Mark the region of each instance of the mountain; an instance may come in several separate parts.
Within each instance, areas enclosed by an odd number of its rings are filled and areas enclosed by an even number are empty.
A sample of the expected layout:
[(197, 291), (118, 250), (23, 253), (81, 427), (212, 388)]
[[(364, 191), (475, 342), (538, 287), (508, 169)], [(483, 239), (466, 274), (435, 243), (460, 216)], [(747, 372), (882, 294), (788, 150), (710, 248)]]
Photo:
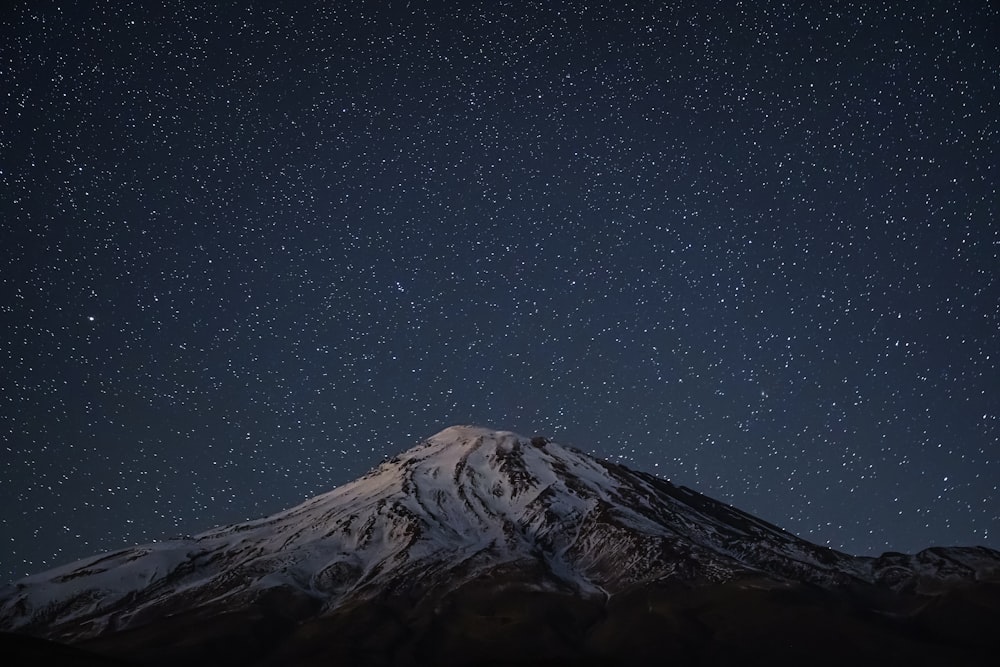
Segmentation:
[(986, 548), (934, 548), (912, 555), (889, 553), (877, 558), (855, 557), (807, 542), (749, 514), (662, 479), (596, 458), (547, 440), (470, 426), (446, 429), (352, 482), (270, 517), (90, 558), (18, 581), (0, 591), (0, 630), (58, 641), (143, 664), (330, 664), (642, 664), (670, 655), (681, 664), (789, 664), (806, 659), (821, 665), (872, 657), (900, 664), (984, 664), (1000, 647), (992, 629), (1000, 619), (1000, 553)]

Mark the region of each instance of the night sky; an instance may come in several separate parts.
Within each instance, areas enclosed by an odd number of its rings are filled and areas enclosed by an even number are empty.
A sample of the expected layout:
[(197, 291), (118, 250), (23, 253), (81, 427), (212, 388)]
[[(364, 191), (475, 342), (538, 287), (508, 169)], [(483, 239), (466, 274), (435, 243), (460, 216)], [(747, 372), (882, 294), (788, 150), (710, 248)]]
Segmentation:
[(266, 515), (341, 484), (447, 426), (465, 422), (548, 436), (737, 505), (808, 539), (859, 555), (958, 544), (1000, 547), (1000, 38), (1000, 8), (985, 2), (325, 2), (56, 2), (20, 0), (0, 11), (0, 578), (8, 580), (92, 554)]

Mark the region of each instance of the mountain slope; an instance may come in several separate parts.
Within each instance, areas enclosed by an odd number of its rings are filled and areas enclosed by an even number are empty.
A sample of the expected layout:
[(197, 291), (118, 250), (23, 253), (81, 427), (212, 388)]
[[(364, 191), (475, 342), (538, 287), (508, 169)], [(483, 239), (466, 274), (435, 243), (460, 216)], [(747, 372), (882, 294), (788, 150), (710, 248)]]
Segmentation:
[[(509, 590), (514, 608), (529, 594), (542, 609), (549, 605), (570, 616), (566, 628), (595, 623), (613, 604), (642, 592), (649, 600), (667, 595), (677, 605), (676, 590), (758, 591), (765, 597), (805, 586), (827, 591), (851, 591), (852, 598), (890, 614), (914, 614), (926, 601), (912, 595), (953, 590), (954, 585), (998, 578), (1000, 554), (986, 549), (935, 549), (914, 556), (888, 554), (876, 559), (857, 558), (812, 544), (741, 511), (669, 482), (546, 441), (470, 426), (451, 427), (376, 468), (359, 479), (271, 517), (212, 530), (193, 537), (141, 546), (88, 559), (22, 580), (0, 591), (0, 629), (77, 642), (132, 642), (131, 656), (158, 641), (147, 639), (173, 624), (188, 636), (206, 625), (231, 624), (248, 650), (264, 637), (301, 633), (303, 627), (343, 624), (345, 628), (376, 609), (389, 618), (408, 618), (409, 610), (419, 607), (438, 617), (457, 603), (494, 608)], [(413, 619), (399, 624), (411, 634)], [(526, 627), (544, 627), (540, 618)]]

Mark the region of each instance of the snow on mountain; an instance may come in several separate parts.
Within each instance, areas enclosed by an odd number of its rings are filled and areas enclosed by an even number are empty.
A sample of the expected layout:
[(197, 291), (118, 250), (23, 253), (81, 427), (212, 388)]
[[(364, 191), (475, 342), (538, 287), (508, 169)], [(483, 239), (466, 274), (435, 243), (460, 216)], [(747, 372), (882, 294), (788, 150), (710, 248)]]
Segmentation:
[(74, 640), (139, 625), (176, 609), (210, 605), (236, 605), (259, 597), (270, 589), (292, 589), (327, 611), (387, 591), (426, 591), (454, 586), (488, 572), (530, 572), (534, 585), (590, 596), (611, 596), (643, 583), (670, 579), (695, 584), (753, 578), (755, 585), (798, 581), (824, 585), (864, 582), (900, 587), (921, 580), (996, 574), (1000, 555), (987, 549), (932, 550), (913, 556), (889, 553), (877, 559), (857, 558), (809, 543), (759, 519), (690, 490), (548, 441), (471, 426), (449, 427), (356, 480), (273, 516), (204, 532), (196, 536), (135, 547), (87, 559), (23, 579), (0, 591), (0, 628)]

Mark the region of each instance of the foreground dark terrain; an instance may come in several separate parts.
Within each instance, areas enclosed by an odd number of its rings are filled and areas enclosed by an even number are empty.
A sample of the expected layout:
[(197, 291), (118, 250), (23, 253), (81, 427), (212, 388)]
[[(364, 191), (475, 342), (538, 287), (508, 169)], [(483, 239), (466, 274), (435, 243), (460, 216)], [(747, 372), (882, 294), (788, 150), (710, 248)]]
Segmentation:
[(859, 558), (811, 544), (741, 511), (665, 481), (546, 441), (473, 427), (452, 427), (344, 486), (272, 517), (91, 558), (19, 581), (0, 590), (0, 660), (3, 664), (280, 665), (616, 665), (639, 664), (716, 665), (994, 665), (1000, 657), (1000, 553), (984, 548), (934, 548), (912, 555), (887, 553), (878, 558)]

